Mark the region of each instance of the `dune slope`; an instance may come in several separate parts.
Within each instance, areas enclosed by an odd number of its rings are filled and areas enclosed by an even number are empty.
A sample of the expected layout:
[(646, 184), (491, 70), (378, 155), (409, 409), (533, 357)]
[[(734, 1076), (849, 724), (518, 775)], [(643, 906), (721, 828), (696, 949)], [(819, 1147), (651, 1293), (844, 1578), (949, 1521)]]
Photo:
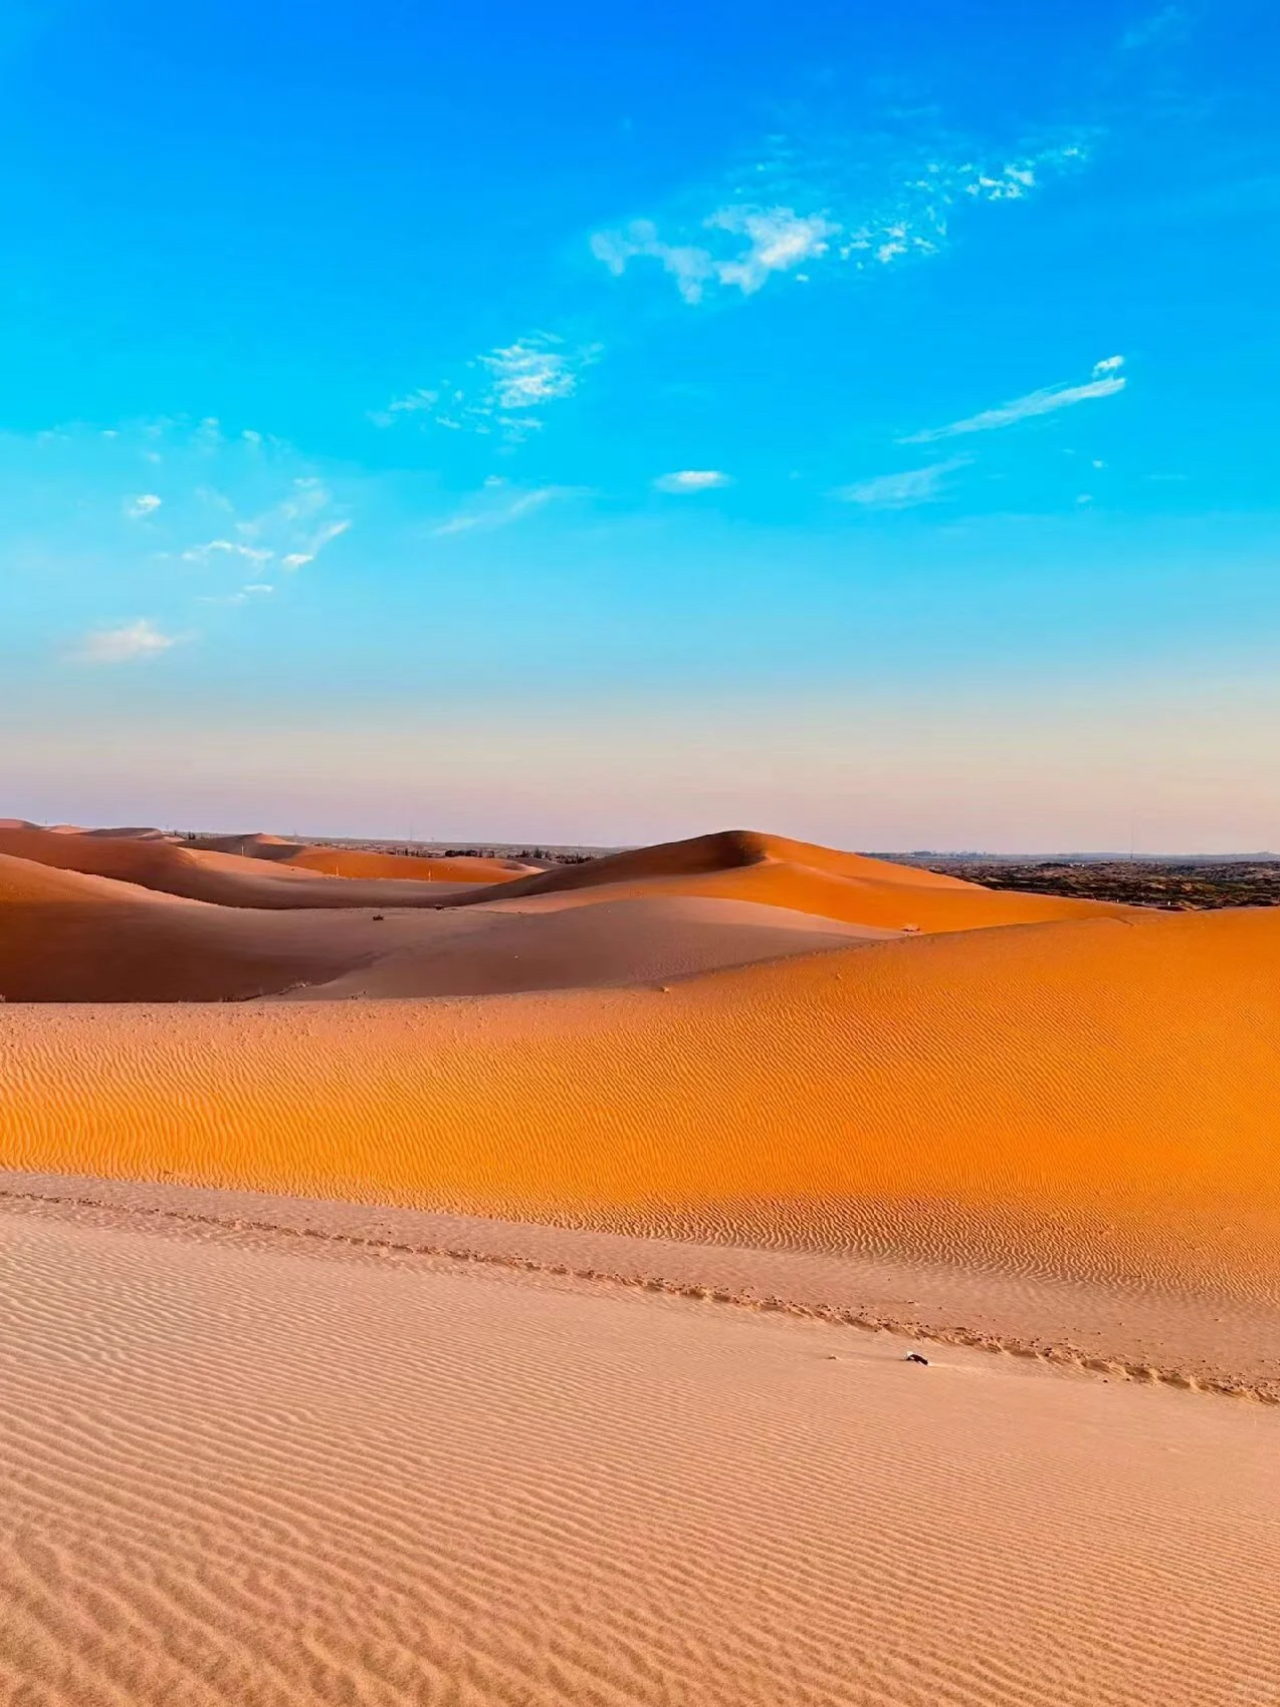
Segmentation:
[(1112, 919), (869, 944), (683, 980), (669, 987), (414, 1003), (58, 1010), (56, 1020), (12, 1004), (0, 1014), (8, 1093), (0, 1107), (0, 1160), (11, 1166), (142, 1178), (161, 1177), (555, 1217), (622, 1229), (835, 1248), (879, 1241), (898, 1249), (1176, 1285), (1207, 1281), (1273, 1295), (1280, 1275), (1280, 984), (1280, 911)]

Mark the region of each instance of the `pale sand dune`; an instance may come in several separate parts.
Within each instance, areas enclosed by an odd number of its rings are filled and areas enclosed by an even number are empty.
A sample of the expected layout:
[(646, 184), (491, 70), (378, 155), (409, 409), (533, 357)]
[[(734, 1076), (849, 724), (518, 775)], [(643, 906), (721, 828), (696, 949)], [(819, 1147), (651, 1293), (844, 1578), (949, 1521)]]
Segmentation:
[(956, 878), (754, 832), (730, 831), (608, 856), (512, 880), (492, 890), (459, 892), (447, 901), (451, 907), (531, 897), (559, 898), (561, 905), (645, 894), (675, 894), (751, 901), (894, 931), (909, 929), (927, 933), (1090, 917), (1123, 917), (1134, 911), (1120, 906), (1038, 895), (991, 891)]
[(10, 1166), (138, 1178), (160, 1177), (531, 1216), (624, 1230), (821, 1249), (877, 1249), (1018, 1273), (1030, 1269), (1180, 1292), (1210, 1285), (1255, 1303), (1280, 1297), (1280, 1173), (1274, 1165), (1280, 1118), (1280, 912), (1241, 912), (1081, 922), (866, 944), (673, 982), (668, 989), (597, 990), (458, 1000), (178, 1008), (6, 1008), (0, 1014), (6, 1095), (0, 1103), (0, 1159)]
[(683, 1299), (257, 1233), (190, 1230), (46, 1208), (0, 1214), (7, 1305), (0, 1317), (0, 1700), (62, 1707), (446, 1703), (482, 1707), (1241, 1707), (1266, 1707), (1280, 1692), (1280, 1534), (1275, 1525), (1280, 1414), (946, 1349), (923, 1370), (901, 1361), (911, 1342)]

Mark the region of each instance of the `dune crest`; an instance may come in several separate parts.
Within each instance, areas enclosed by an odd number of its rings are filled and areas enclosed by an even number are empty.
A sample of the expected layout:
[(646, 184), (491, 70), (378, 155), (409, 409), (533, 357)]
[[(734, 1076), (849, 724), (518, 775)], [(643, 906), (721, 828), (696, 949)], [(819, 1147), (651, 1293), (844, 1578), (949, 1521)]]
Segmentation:
[(547, 904), (586, 904), (598, 899), (662, 893), (750, 901), (888, 930), (926, 933), (1095, 916), (1122, 917), (1128, 909), (1110, 904), (989, 890), (953, 877), (759, 833), (734, 830), (620, 853), (515, 879), (489, 891), (463, 891), (446, 899), (448, 906), (540, 898)]

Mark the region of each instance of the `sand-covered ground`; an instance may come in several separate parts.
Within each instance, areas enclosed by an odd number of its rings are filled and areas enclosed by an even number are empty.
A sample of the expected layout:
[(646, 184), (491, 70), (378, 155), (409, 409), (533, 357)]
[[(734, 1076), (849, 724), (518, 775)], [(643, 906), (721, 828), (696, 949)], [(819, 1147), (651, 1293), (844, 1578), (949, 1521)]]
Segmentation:
[[(189, 843), (9, 824), (0, 844), (0, 1252), (15, 1286), (10, 1363), (29, 1398), (0, 1401), (0, 1468), (16, 1514), (0, 1567), (19, 1573), (12, 1700), (592, 1702), (1279, 1701), (1273, 1573), (1280, 1375), (1280, 908), (1186, 914), (986, 889), (943, 875), (737, 831), (540, 871), (509, 861), (418, 861), (248, 836)], [(159, 1536), (187, 1535), (167, 1564)]]
[(7, 1308), (1, 1318), (0, 1695), (11, 1702), (454, 1703), (773, 1707), (780, 1703), (1042, 1707), (1269, 1704), (1280, 1687), (1280, 1535), (1275, 1522), (1280, 1413), (1151, 1387), (1121, 1385), (964, 1348), (930, 1348), (927, 1368), (903, 1361), (915, 1341), (603, 1282), (152, 1216), (25, 1202), (0, 1211)]

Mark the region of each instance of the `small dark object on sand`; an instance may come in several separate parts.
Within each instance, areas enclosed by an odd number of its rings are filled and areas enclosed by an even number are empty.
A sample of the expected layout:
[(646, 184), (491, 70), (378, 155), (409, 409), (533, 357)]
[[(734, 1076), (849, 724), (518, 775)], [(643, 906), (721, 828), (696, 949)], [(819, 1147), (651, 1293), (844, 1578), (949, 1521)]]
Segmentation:
[(913, 1351), (906, 1354), (904, 1361), (911, 1363), (928, 1366), (928, 1358), (917, 1352)]
[(374, 914), (372, 917), (372, 922), (384, 922), (385, 916), (380, 914)]

